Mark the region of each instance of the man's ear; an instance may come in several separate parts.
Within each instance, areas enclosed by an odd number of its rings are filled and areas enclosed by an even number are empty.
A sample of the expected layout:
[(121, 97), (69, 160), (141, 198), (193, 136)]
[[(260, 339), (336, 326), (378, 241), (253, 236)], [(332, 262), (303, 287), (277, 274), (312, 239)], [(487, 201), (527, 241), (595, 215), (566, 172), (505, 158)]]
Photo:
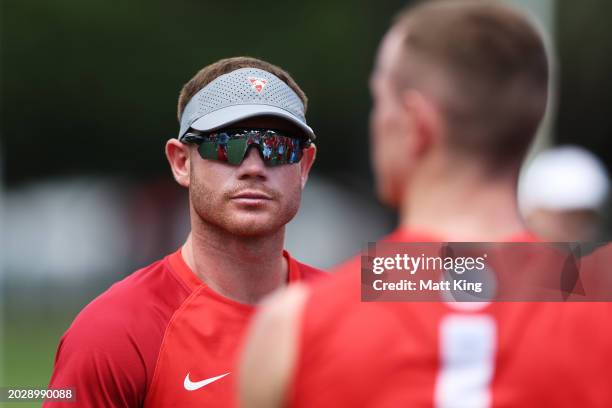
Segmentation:
[(414, 154), (418, 156), (422, 155), (434, 145), (439, 143), (439, 139), (443, 132), (443, 122), (438, 109), (435, 105), (432, 100), (426, 97), (421, 93), (415, 90), (408, 90), (403, 95), (403, 106), (410, 118), (412, 130), (411, 145)]
[(301, 168), (301, 186), (303, 190), (305, 186), (308, 178), (308, 176), (311, 168), (315, 160), (316, 156), (316, 147), (313, 142), (308, 148), (304, 149), (303, 155), (301, 160), (299, 164)]
[(167, 141), (165, 148), (165, 152), (174, 177), (178, 184), (184, 187), (189, 187), (190, 173), (190, 155), (189, 146), (180, 142), (177, 138), (172, 138)]

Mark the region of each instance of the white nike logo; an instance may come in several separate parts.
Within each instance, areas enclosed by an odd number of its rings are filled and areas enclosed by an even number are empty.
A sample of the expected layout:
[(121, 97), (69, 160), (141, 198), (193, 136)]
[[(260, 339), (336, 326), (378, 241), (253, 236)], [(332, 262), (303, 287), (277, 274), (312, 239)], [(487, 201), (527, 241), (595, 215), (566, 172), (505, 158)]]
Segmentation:
[(189, 372), (186, 376), (184, 380), (184, 388), (189, 391), (193, 391), (203, 387), (212, 383), (230, 374), (230, 372), (214, 377), (203, 380), (202, 381), (192, 382), (189, 377)]

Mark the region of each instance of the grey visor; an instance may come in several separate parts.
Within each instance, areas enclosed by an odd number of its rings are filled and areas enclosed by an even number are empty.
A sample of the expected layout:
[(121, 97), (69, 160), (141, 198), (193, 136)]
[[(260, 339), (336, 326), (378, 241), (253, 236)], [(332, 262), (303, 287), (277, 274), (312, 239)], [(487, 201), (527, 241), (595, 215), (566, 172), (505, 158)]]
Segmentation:
[(242, 68), (220, 76), (211, 82), (195, 94), (186, 106), (182, 115), (178, 140), (182, 139), (189, 128), (201, 131), (210, 131), (222, 128), (244, 119), (260, 116), (274, 116), (288, 120), (304, 131), (311, 140), (315, 138), (313, 130), (307, 125), (304, 113), (304, 105), (296, 93), (284, 82), (269, 72), (254, 68)]

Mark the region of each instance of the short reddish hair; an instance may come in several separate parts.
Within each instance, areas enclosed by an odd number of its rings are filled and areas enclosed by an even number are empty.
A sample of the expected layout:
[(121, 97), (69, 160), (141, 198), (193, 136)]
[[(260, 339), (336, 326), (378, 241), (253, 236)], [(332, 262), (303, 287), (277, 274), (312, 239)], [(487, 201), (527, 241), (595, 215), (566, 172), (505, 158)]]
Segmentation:
[[(403, 54), (394, 74), (400, 89), (408, 87), (419, 88), (427, 75), (438, 75), (442, 85), (440, 95), (431, 95), (440, 105), (450, 130), (448, 143), (452, 147), (476, 154), (480, 157), (491, 159), (498, 163), (508, 160), (516, 161), (523, 157), (539, 126), (547, 107), (549, 71), (546, 50), (542, 36), (525, 15), (514, 8), (494, 0), (434, 0), (418, 4), (403, 11), (397, 16), (394, 27), (403, 34)], [(423, 89), (424, 93), (437, 91)]]

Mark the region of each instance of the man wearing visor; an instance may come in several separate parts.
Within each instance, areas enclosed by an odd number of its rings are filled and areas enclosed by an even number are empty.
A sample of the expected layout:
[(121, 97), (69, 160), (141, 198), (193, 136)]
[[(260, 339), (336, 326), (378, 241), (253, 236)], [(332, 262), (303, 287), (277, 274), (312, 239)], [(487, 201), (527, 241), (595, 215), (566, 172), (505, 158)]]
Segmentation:
[[(165, 151), (175, 180), (189, 191), (191, 231), (184, 245), (174, 253), (136, 272), (110, 288), (82, 311), (60, 341), (50, 388), (73, 388), (78, 406), (130, 407), (195, 406), (233, 406), (234, 356), (256, 304), (264, 295), (291, 282), (309, 280), (321, 276), (322, 272), (296, 261), (283, 249), (285, 226), (297, 213), (302, 192), (315, 157), (314, 133), (305, 120), (307, 97), (287, 72), (269, 63), (252, 58), (240, 57), (221, 60), (202, 69), (181, 90), (178, 106), (180, 129), (178, 136), (167, 142)], [(67, 402), (47, 401), (45, 406), (74, 406)]]

